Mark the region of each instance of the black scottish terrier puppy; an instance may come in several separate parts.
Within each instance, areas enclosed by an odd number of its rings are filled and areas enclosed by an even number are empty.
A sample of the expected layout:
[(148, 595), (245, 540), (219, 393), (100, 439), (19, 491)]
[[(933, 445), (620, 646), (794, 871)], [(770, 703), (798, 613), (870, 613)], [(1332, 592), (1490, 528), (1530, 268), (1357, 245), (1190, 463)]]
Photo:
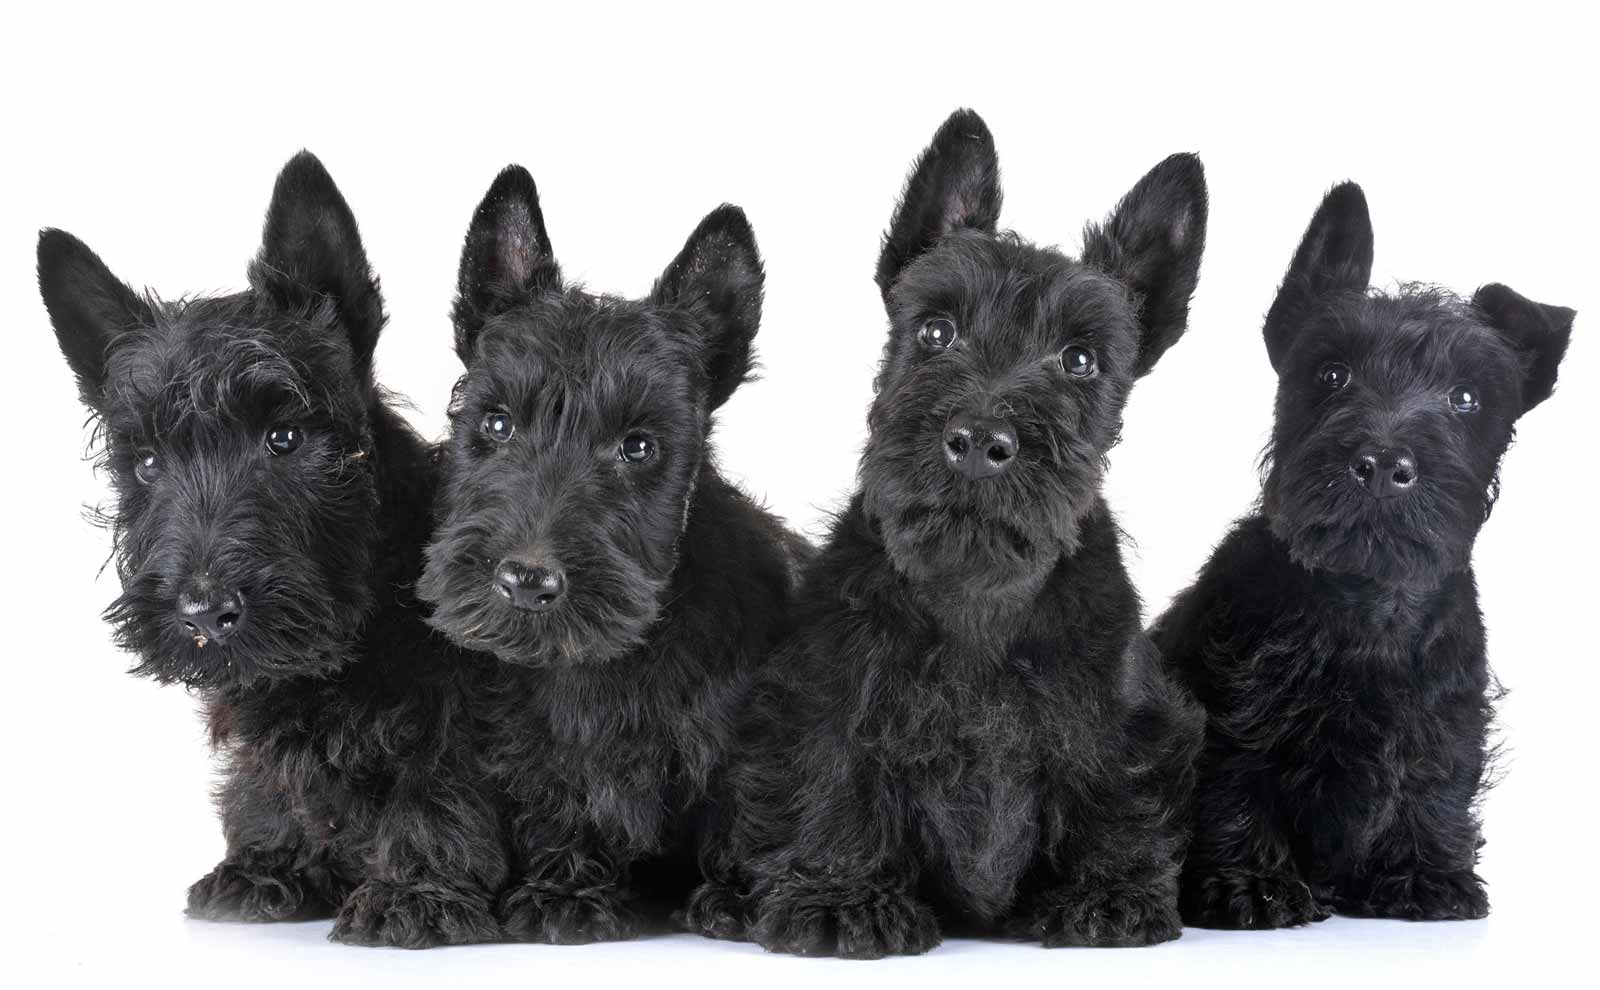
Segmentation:
[(1319, 920), (1330, 913), (1414, 919), (1479, 918), (1489, 910), (1484, 888), (1474, 869), (1481, 840), (1475, 802), (1485, 784), (1492, 684), (1470, 559), (1473, 542), (1495, 498), (1497, 469), (1519, 416), (1550, 396), (1575, 316), (1573, 310), (1533, 303), (1502, 285), (1485, 285), (1469, 303), (1433, 288), (1405, 287), (1393, 295), (1368, 291), (1374, 237), (1363, 193), (1350, 182), (1330, 191), (1311, 223), (1265, 321), (1266, 350), (1280, 378), (1260, 511), (1239, 523), (1152, 631), (1156, 641), (1208, 710), (1209, 722), (1196, 796), (1195, 833), (1181, 885), (1185, 920), (1213, 928), (1274, 928)]
[(123, 592), (107, 611), (119, 645), (138, 656), (137, 673), (197, 689), (225, 766), (217, 794), (228, 849), (224, 860), (189, 891), (189, 914), (214, 920), (275, 921), (338, 916), (334, 937), (348, 942), (416, 947), (496, 938), (491, 896), (506, 879), (506, 858), (490, 791), (474, 782), (468, 700), (482, 671), (428, 629), (411, 595), (429, 525), (433, 474), (425, 448), (374, 385), (371, 358), (386, 318), (353, 216), (317, 158), (301, 152), (278, 178), (247, 292), (168, 302), (130, 291), (83, 243), (62, 231), (45, 230), (38, 245), (38, 278), (61, 348), (95, 417), (118, 504), (108, 517)]
[(429, 548), (420, 594), (436, 608), (431, 622), (459, 643), (506, 661), (505, 687), (485, 712), (494, 730), (483, 757), (509, 808), (514, 879), (497, 907), (511, 938), (573, 944), (624, 938), (639, 931), (648, 916), (636, 901), (681, 903), (701, 873), (696, 862), (716, 821), (712, 790), (750, 674), (781, 628), (802, 544), (717, 472), (710, 436), (714, 412), (749, 375), (765, 277), (752, 232), (741, 211), (726, 205), (707, 216), (643, 301), (596, 296), (564, 284), (545, 229), (534, 181), (514, 165), (501, 172), (475, 213), (463, 251), (454, 317), (456, 350), (467, 369), (454, 394), (437, 533)]
[[(960, 110), (945, 122), (913, 170), (883, 244), (877, 275), (891, 322), (860, 470), (861, 485), (802, 581), (793, 636), (769, 663), (754, 696), (744, 759), (733, 774), (732, 856), (741, 863), (752, 938), (773, 951), (861, 958), (926, 951), (939, 941), (941, 922), (984, 930), (1001, 927), (1048, 945), (1142, 946), (1179, 936), (1176, 881), (1200, 712), (1169, 682), (1141, 627), (1139, 603), (1121, 560), (1118, 529), (1099, 491), (1129, 389), (1183, 333), (1201, 257), (1208, 210), (1202, 167), (1193, 155), (1173, 155), (1140, 180), (1103, 226), (1088, 226), (1080, 260), (997, 230), (1001, 193), (994, 142), (978, 115)], [(706, 934), (738, 937), (738, 918), (697, 901), (689, 918)]]

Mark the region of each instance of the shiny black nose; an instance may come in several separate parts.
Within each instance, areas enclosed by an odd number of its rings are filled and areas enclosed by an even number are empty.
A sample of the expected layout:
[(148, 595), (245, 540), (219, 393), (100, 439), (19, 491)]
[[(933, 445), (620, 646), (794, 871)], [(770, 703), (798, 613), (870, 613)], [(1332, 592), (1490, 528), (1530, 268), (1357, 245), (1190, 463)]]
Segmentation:
[(558, 605), (565, 593), (567, 585), (564, 573), (560, 568), (508, 558), (501, 561), (495, 572), (495, 590), (517, 609), (527, 611), (547, 611)]
[(221, 644), (238, 633), (245, 623), (246, 611), (244, 598), (239, 592), (207, 583), (202, 583), (179, 594), (177, 614), (185, 632), (192, 637), (197, 647), (203, 647), (209, 643)]
[(1376, 498), (1387, 498), (1403, 495), (1414, 487), (1418, 479), (1417, 465), (1414, 456), (1407, 447), (1392, 448), (1364, 448), (1358, 451), (1352, 459), (1349, 468), (1352, 479)]
[(945, 459), (950, 468), (970, 480), (979, 480), (998, 476), (1010, 468), (1017, 455), (1019, 446), (1014, 429), (1009, 422), (959, 412), (948, 421), (943, 437)]

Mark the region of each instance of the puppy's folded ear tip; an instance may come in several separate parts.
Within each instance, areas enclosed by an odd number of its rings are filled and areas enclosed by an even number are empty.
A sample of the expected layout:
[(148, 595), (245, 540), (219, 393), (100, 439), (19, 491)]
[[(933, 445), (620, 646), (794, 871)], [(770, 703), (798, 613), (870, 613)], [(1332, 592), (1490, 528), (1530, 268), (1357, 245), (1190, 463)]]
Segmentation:
[(1515, 295), (1514, 291), (1502, 283), (1493, 282), (1484, 284), (1477, 289), (1472, 298), (1473, 303), (1481, 307), (1492, 307), (1504, 301), (1508, 296)]
[(1503, 283), (1486, 283), (1473, 294), (1472, 304), (1486, 313), (1493, 319), (1498, 317), (1510, 307), (1522, 307), (1538, 309), (1553, 330), (1569, 332), (1575, 320), (1576, 310), (1570, 307), (1534, 302)]

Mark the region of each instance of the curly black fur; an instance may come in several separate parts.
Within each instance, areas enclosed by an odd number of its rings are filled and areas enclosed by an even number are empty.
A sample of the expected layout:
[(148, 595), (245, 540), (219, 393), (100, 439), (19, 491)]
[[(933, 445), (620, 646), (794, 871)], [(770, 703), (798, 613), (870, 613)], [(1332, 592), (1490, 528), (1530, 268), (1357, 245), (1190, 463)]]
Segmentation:
[[(1530, 302), (1501, 285), (1485, 286), (1470, 303), (1433, 288), (1407, 285), (1392, 295), (1369, 292), (1373, 234), (1361, 189), (1348, 182), (1331, 190), (1309, 227), (1265, 323), (1266, 348), (1280, 379), (1260, 510), (1237, 524), (1199, 575), (1151, 631), (1161, 649), (1210, 714), (1196, 798), (1195, 834), (1181, 884), (1185, 921), (1214, 928), (1271, 928), (1319, 920), (1331, 913), (1416, 919), (1482, 918), (1489, 904), (1475, 865), (1481, 840), (1476, 806), (1491, 766), (1488, 737), (1494, 693), (1471, 565), (1472, 546), (1497, 491), (1496, 472), (1519, 416), (1549, 395), (1570, 334), (1574, 311)], [(1361, 452), (1403, 450), (1412, 461), (1397, 471), (1398, 488), (1377, 498)]]
[[(1203, 245), (1207, 201), (1201, 168), (1194, 156), (1174, 155), (1141, 180), (1103, 227), (1089, 227), (1081, 261), (996, 230), (1001, 196), (992, 139), (977, 115), (961, 110), (945, 123), (915, 167), (885, 240), (878, 270), (890, 325), (856, 494), (805, 574), (792, 636), (769, 663), (757, 688), (731, 781), (735, 805), (729, 853), (737, 865), (748, 929), (726, 890), (710, 884), (696, 895), (687, 919), (707, 935), (751, 938), (773, 951), (863, 958), (927, 951), (944, 925), (1000, 930), (1050, 945), (1143, 945), (1178, 937), (1176, 883), (1200, 713), (1165, 676), (1140, 626), (1139, 604), (1121, 560), (1119, 532), (1099, 492), (1105, 455), (1118, 435), (1124, 403), (1134, 382), (1183, 331)], [(974, 481), (950, 469), (946, 427), (958, 413), (1005, 419), (1016, 445), (1004, 474)], [(1075, 378), (1062, 363), (1069, 346), (1092, 353), (1093, 372)], [(938, 350), (925, 332), (929, 320), (949, 320), (958, 335)]]
[[(530, 175), (515, 165), (499, 175), (474, 217), (463, 254), (455, 319), (457, 351), (467, 368), (452, 401), (437, 533), (429, 547), (420, 594), (436, 608), (431, 623), (461, 645), (494, 652), (506, 667), (484, 714), (492, 729), (482, 757), (509, 810), (514, 876), (497, 909), (511, 938), (571, 944), (629, 937), (651, 921), (640, 902), (676, 906), (701, 875), (696, 865), (717, 825), (712, 790), (750, 674), (779, 632), (803, 544), (717, 473), (710, 438), (713, 412), (748, 376), (764, 278), (751, 229), (738, 209), (726, 205), (707, 216), (645, 300), (595, 296), (562, 284)], [(500, 576), (509, 565), (564, 575), (556, 604), (519, 607)], [(630, 438), (648, 440), (649, 454), (634, 462), (621, 454)]]
[[(496, 671), (492, 660), (465, 656), (428, 629), (409, 589), (420, 569), (435, 484), (428, 451), (373, 385), (370, 360), (384, 321), (381, 299), (348, 207), (317, 159), (301, 152), (279, 176), (247, 292), (168, 303), (134, 294), (71, 234), (47, 229), (39, 240), (39, 281), (59, 341), (97, 423), (117, 503), (108, 514), (123, 591), (107, 612), (119, 644), (137, 657), (134, 672), (197, 690), (223, 765), (216, 797), (229, 849), (223, 861), (189, 890), (189, 914), (213, 920), (272, 921), (338, 916), (333, 937), (347, 942), (415, 947), (497, 938), (491, 898), (507, 877), (507, 858), (491, 793), (475, 773), (472, 698)], [(223, 634), (196, 626), (182, 609), (227, 599), (239, 607)], [(287, 429), (296, 441), (273, 452), (270, 431)]]

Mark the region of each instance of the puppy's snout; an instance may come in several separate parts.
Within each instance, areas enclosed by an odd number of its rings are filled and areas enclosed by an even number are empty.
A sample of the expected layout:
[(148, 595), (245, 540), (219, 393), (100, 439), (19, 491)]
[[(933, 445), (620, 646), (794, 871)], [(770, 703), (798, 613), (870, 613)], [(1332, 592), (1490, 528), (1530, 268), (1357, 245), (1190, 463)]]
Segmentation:
[(567, 588), (566, 574), (559, 566), (551, 563), (531, 562), (513, 558), (506, 558), (500, 562), (495, 571), (495, 590), (518, 610), (540, 612), (550, 610), (557, 606), (565, 595)]
[(998, 476), (1010, 468), (1018, 453), (1019, 446), (1015, 430), (1010, 423), (1002, 420), (965, 413), (959, 413), (949, 420), (943, 435), (945, 461), (950, 468), (967, 479), (975, 481)]
[(1350, 462), (1350, 472), (1353, 480), (1375, 498), (1387, 498), (1403, 495), (1414, 487), (1419, 477), (1415, 458), (1408, 447), (1359, 449)]
[(192, 582), (179, 594), (177, 602), (177, 617), (185, 632), (194, 639), (196, 646), (203, 648), (208, 643), (223, 643), (243, 629), (246, 616), (244, 596), (237, 590), (225, 588), (207, 578)]

